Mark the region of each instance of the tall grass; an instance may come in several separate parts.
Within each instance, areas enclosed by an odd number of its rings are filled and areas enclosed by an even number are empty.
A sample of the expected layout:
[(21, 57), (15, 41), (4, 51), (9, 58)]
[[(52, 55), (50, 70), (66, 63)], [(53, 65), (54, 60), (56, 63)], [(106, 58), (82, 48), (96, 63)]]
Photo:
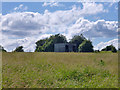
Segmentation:
[(50, 88), (117, 88), (118, 86), (118, 54), (116, 53), (63, 53), (47, 52), (25, 53), (17, 53), (13, 52), (15, 53), (3, 53), (2, 55), (3, 59), (3, 88)]
[(2, 89), (2, 52), (0, 52), (0, 89)]

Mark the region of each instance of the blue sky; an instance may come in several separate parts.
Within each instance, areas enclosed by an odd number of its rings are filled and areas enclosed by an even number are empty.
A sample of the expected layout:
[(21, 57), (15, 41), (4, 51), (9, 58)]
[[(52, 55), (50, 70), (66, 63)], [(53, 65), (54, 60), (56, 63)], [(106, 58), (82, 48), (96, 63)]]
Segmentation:
[[(36, 32), (40, 33), (38, 36), (39, 38), (51, 35), (52, 34), (60, 33), (66, 35), (69, 40), (72, 35), (83, 33), (81, 32), (85, 32), (82, 34), (85, 35), (85, 36), (93, 41), (93, 45), (97, 47), (96, 48), (100, 49), (101, 48), (100, 45), (101, 42), (104, 42), (105, 45), (103, 47), (107, 44), (112, 40), (116, 40), (117, 39), (117, 35), (116, 28), (110, 26), (113, 25), (117, 23), (113, 23), (118, 21), (118, 3), (106, 2), (107, 3), (102, 2), (90, 3), (85, 4), (78, 2), (61, 2), (57, 3), (55, 2), (51, 3), (39, 2), (3, 2), (2, 5), (2, 14), (7, 21), (12, 23), (13, 26), (8, 25), (8, 23), (4, 25), (6, 25), (3, 31), (3, 35), (4, 37), (13, 41), (13, 43), (11, 43), (3, 44), (8, 51), (15, 49), (12, 47), (9, 50), (8, 47), (12, 46), (17, 46), (21, 44), (16, 43), (16, 40), (23, 40), (30, 37), (29, 35), (30, 35), (34, 36), (30, 38), (37, 38), (37, 35)], [(24, 21), (25, 25), (22, 25), (22, 21), (17, 19), (17, 14), (19, 19), (19, 13), (21, 13), (21, 15), (26, 15), (26, 17), (29, 15), (27, 14), (29, 13), (25, 14), (25, 12), (31, 12), (30, 14), (34, 16), (34, 18), (37, 18), (42, 21), (46, 20), (48, 15), (53, 18), (52, 19), (50, 23), (48, 23), (45, 21), (43, 24), (47, 26), (41, 27), (38, 27), (41, 23), (40, 20), (39, 23), (35, 22), (36, 19), (33, 19), (33, 21), (37, 24), (33, 25), (36, 26), (34, 27), (30, 26), (35, 30), (30, 30), (30, 32), (26, 31), (26, 30), (29, 25), (25, 23), (28, 19), (29, 18), (25, 19), (21, 16)], [(60, 15), (63, 21), (54, 22), (60, 19), (56, 16)], [(76, 17), (70, 18), (68, 18), (71, 15), (71, 14)], [(18, 30), (17, 31), (17, 33), (12, 31), (14, 29)], [(20, 24), (19, 26), (20, 22), (22, 26), (19, 29)], [(45, 19), (41, 19), (40, 17), (44, 17)], [(33, 50), (26, 49), (26, 50), (33, 51)], [(15, 14), (16, 19), (13, 17)], [(51, 24), (50, 28), (47, 27)], [(87, 28), (91, 28), (88, 30), (87, 32)], [(23, 44), (22, 45), (26, 47), (28, 47)], [(12, 22), (11, 16), (13, 19), (13, 21)], [(97, 37), (97, 32), (99, 33)], [(65, 21), (65, 20), (69, 20), (70, 21)], [(64, 16), (64, 13), (67, 14), (65, 15)], [(70, 15), (67, 17), (66, 15), (68, 15)], [(16, 20), (18, 24), (16, 24)], [(6, 37), (10, 35), (10, 37)], [(34, 45), (33, 44), (34, 47), (33, 48), (36, 46)], [(39, 17), (36, 16), (39, 15)], [(79, 22), (79, 24), (76, 23)], [(37, 27), (37, 30), (35, 27)], [(60, 30), (64, 29), (63, 30), (63, 31)], [(33, 39), (32, 43), (34, 41)], [(10, 20), (11, 18), (11, 21), (8, 20)], [(30, 20), (32, 23), (31, 19)], [(77, 28), (80, 27), (82, 28)], [(72, 12), (73, 10), (73, 14)], [(9, 17), (8, 15), (9, 13)], [(80, 21), (81, 19), (81, 23)], [(87, 25), (86, 23), (87, 21)], [(82, 26), (81, 24), (82, 22)], [(85, 23), (85, 27), (84, 25)], [(53, 28), (52, 26), (53, 24)], [(44, 31), (43, 29), (44, 27)]]
[[(38, 12), (43, 14), (46, 9), (50, 11), (50, 12), (54, 12), (60, 10), (69, 10), (71, 9), (73, 5), (77, 5), (75, 6), (83, 8), (82, 4), (79, 2), (80, 3), (76, 2), (60, 2), (60, 4), (63, 4), (61, 6), (57, 7), (52, 7), (48, 6), (44, 7), (42, 6), (44, 2), (37, 2), (39, 3), (35, 2), (5, 2), (7, 3), (3, 2), (2, 5), (2, 10), (3, 8), (2, 13), (3, 15), (6, 14), (13, 12), (14, 12), (14, 8), (19, 6), (20, 4), (24, 4), (23, 5), (28, 7), (28, 10), (25, 11), (36, 12)], [(118, 3), (117, 2), (115, 3), (110, 7), (111, 2), (110, 4), (110, 2), (103, 3), (105, 2), (97, 2), (97, 4), (101, 4), (99, 3), (103, 4), (104, 8), (108, 10), (108, 13), (102, 13), (92, 16), (85, 17), (88, 19), (92, 21), (95, 21), (96, 20), (95, 17), (100, 17), (98, 18), (103, 19), (111, 21), (118, 21), (118, 10), (116, 8), (118, 7)]]

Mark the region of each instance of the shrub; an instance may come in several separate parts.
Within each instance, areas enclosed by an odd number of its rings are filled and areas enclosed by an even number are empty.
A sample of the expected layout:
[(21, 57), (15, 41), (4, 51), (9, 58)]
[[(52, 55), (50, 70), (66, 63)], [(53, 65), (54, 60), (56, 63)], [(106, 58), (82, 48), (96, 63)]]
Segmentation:
[(20, 46), (16, 48), (13, 52), (24, 52), (23, 47), (24, 46)]
[(107, 46), (100, 51), (111, 51), (115, 53), (116, 52), (117, 52), (116, 48), (112, 45), (108, 45), (110, 46)]
[(97, 53), (101, 52), (98, 50), (93, 51), (96, 53)]
[(79, 52), (93, 52), (93, 46), (91, 41), (87, 40), (86, 40), (81, 44), (80, 44), (78, 48)]

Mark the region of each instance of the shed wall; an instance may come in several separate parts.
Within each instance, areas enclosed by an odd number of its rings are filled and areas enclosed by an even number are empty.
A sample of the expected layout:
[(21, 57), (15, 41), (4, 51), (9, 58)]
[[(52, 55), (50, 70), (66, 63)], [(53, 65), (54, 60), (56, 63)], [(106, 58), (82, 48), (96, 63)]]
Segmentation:
[(54, 47), (54, 52), (65, 52), (65, 44), (55, 44)]
[(60, 44), (54, 44), (54, 52), (65, 52), (66, 50), (66, 45), (68, 45), (69, 51), (70, 52), (74, 52), (73, 47), (74, 46), (76, 50), (76, 44), (63, 43), (58, 43)]

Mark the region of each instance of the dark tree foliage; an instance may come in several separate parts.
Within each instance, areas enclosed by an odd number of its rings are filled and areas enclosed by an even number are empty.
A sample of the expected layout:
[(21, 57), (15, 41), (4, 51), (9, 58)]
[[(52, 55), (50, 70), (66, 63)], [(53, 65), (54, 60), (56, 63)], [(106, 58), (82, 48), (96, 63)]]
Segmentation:
[(39, 46), (43, 46), (44, 44), (48, 39), (49, 38), (44, 38), (46, 39), (42, 39), (36, 42), (36, 45)]
[(97, 53), (101, 52), (98, 50), (93, 51), (96, 53)]
[[(36, 42), (36, 48), (35, 52), (54, 52), (54, 44), (59, 43), (67, 43), (66, 37), (60, 34), (55, 34), (57, 35), (53, 35), (46, 39), (43, 39)], [(81, 34), (82, 35), (76, 35), (71, 39), (69, 43), (73, 43), (77, 45), (77, 50), (75, 51), (78, 51), (78, 47), (79, 47), (79, 51), (82, 52), (93, 52), (93, 49), (92, 42), (88, 40)]]
[(57, 43), (66, 43), (67, 42), (66, 37), (60, 34), (58, 34), (50, 36), (50, 38), (37, 41), (36, 43), (37, 47), (36, 45), (36, 50), (34, 51), (39, 52), (54, 52), (54, 44)]
[(0, 52), (7, 52), (4, 48), (0, 45)]
[(50, 41), (44, 44), (43, 47), (45, 52), (54, 52), (54, 44), (53, 40), (50, 40)]
[[(70, 41), (70, 43), (73, 43), (77, 45), (77, 49), (78, 48), (81, 43), (85, 40), (87, 39), (81, 34), (82, 35), (75, 35)], [(77, 50), (77, 51), (78, 51), (79, 50)]]
[(42, 46), (47, 42), (48, 38), (44, 38), (46, 39), (42, 39), (36, 42), (36, 47), (35, 52), (40, 52), (44, 51)]
[(13, 52), (24, 52), (23, 47), (24, 46), (20, 46), (16, 48)]
[(118, 51), (120, 51), (120, 48), (118, 48)]
[(113, 47), (112, 50), (113, 53), (116, 53), (117, 51), (115, 47)]
[(79, 45), (78, 49), (80, 53), (81, 52), (93, 52), (94, 51), (93, 48), (92, 42), (90, 40), (87, 40), (83, 41), (83, 43)]
[(60, 34), (55, 34), (57, 35), (52, 35), (49, 39), (49, 40), (53, 40), (53, 43), (66, 43), (67, 41), (65, 36)]
[(110, 46), (107, 46), (100, 51), (108, 51), (117, 52), (116, 48), (112, 45), (108, 45)]

